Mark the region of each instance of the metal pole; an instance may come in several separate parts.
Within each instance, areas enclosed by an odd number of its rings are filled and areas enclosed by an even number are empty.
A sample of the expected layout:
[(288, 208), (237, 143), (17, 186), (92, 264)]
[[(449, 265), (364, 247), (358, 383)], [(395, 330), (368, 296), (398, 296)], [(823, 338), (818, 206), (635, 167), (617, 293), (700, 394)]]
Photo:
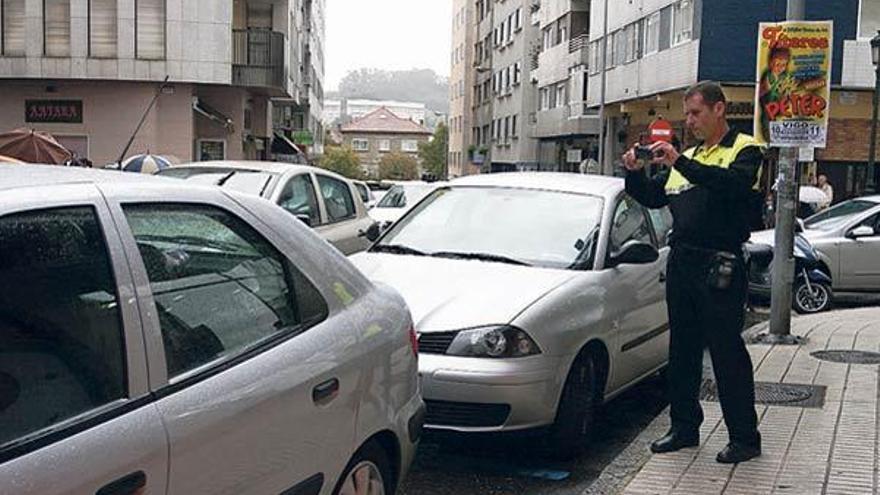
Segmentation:
[(869, 186), (867, 189), (873, 192), (877, 191), (878, 184), (880, 184), (880, 171), (876, 170), (875, 158), (878, 120), (878, 104), (880, 104), (880, 95), (877, 94), (880, 92), (880, 63), (875, 69), (875, 88), (873, 96), (873, 113), (869, 149), (867, 179)]
[(603, 14), (604, 18), (603, 25), (603, 32), (601, 52), (600, 100), (599, 117), (599, 154), (598, 158), (601, 174), (606, 174), (605, 157), (606, 159), (606, 122), (606, 111), (605, 107), (606, 93), (606, 78), (608, 35), (608, 0), (605, 0)]
[(122, 162), (132, 143), (144, 122), (147, 116), (169, 80), (169, 76), (166, 75), (162, 83), (157, 90), (155, 94), (142, 116), (136, 128), (122, 151), (116, 164), (121, 168)]
[[(779, 154), (776, 199), (775, 249), (772, 276), (770, 332), (771, 338), (781, 341), (790, 339), (792, 296), (792, 286), (794, 279), (794, 263), (793, 252), (795, 219), (797, 200), (797, 191), (796, 174), (798, 155), (798, 148), (782, 148)], [(787, 20), (803, 20), (805, 9), (804, 0), (787, 0)]]

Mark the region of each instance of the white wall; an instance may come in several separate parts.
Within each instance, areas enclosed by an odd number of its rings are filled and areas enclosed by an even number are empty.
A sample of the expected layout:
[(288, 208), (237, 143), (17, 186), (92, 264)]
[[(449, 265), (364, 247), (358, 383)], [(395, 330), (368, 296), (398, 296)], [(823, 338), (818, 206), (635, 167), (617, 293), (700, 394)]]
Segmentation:
[(871, 57), (870, 44), (868, 40), (844, 40), (844, 46), (842, 76), (841, 82), (844, 87), (851, 88), (863, 88), (870, 89), (874, 88), (875, 82), (875, 72)]

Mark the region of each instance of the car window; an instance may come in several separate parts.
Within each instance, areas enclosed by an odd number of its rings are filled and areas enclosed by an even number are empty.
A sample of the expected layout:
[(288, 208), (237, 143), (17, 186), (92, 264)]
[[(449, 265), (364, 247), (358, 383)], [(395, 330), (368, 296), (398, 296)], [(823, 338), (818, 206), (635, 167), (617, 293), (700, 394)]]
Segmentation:
[(872, 201), (862, 200), (848, 200), (807, 218), (804, 222), (806, 228), (828, 231), (832, 231), (841, 227), (849, 221), (850, 221), (853, 215), (866, 211), (878, 205)]
[(668, 207), (664, 207), (659, 209), (650, 209), (648, 210), (658, 243), (658, 247), (664, 247), (668, 245), (668, 238), (672, 228), (673, 222), (671, 213)]
[(315, 287), (282, 255), (245, 222), (218, 208), (195, 205), (141, 205), (125, 205), (124, 210), (146, 268), (159, 317), (169, 376), (175, 376), (217, 359), (237, 355), (273, 337), (299, 333), (326, 318), (327, 305)]
[(358, 183), (354, 183), (355, 186), (363, 202), (365, 203), (369, 202), (370, 198), (370, 193), (368, 189), (365, 185)]
[(324, 175), (318, 175), (318, 183), (322, 198), (323, 197), (330, 222), (338, 221), (354, 217), (356, 213), (354, 201), (347, 183)]
[(858, 226), (866, 226), (871, 227), (875, 230), (875, 235), (880, 233), (880, 214), (876, 214), (862, 221)]
[(320, 215), (317, 200), (312, 180), (309, 174), (301, 174), (290, 179), (285, 186), (277, 203), (286, 210), (295, 215), (304, 215), (308, 216), (312, 225), (316, 225), (320, 224)]
[(619, 251), (626, 242), (633, 240), (650, 244), (652, 243), (648, 224), (642, 208), (631, 198), (627, 196), (623, 200), (619, 202), (614, 214), (609, 243), (609, 253), (613, 253)]
[(96, 213), (90, 206), (36, 211), (0, 217), (0, 365), (0, 450), (4, 445), (119, 399), (126, 397), (125, 347), (115, 281), (107, 248)]
[(377, 204), (376, 207), (381, 208), (401, 208), (406, 206), (406, 195), (403, 187), (399, 185), (395, 185), (388, 190)]

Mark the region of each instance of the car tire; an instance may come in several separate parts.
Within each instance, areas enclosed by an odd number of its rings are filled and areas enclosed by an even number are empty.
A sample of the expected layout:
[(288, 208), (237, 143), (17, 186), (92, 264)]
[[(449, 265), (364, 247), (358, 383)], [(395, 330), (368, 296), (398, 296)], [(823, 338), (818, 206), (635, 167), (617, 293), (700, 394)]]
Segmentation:
[(334, 490), (334, 495), (393, 495), (396, 488), (390, 461), (386, 452), (377, 442), (371, 441), (362, 446), (354, 455), (347, 465)]
[(800, 314), (808, 314), (817, 313), (831, 309), (833, 296), (831, 288), (827, 284), (814, 282), (809, 285), (812, 287), (812, 295), (804, 279), (800, 280), (795, 283), (792, 293), (792, 305), (794, 310)]
[(547, 441), (550, 455), (555, 458), (567, 460), (575, 457), (584, 452), (589, 445), (593, 426), (597, 412), (599, 402), (598, 383), (599, 372), (595, 357), (589, 353), (583, 353), (577, 357), (570, 370), (563, 388), (554, 423), (548, 432)]

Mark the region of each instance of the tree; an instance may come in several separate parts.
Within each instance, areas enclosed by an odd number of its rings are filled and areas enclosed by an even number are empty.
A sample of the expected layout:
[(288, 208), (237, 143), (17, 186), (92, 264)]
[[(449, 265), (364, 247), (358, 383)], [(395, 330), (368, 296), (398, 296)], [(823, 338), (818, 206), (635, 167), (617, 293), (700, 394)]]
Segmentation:
[(417, 180), (419, 175), (417, 160), (411, 156), (400, 152), (393, 152), (383, 156), (378, 166), (379, 176), (379, 180)]
[(359, 160), (355, 152), (349, 146), (336, 147), (338, 146), (326, 147), (325, 151), (318, 164), (322, 168), (332, 171), (351, 179), (360, 179), (363, 175)]
[(447, 172), (448, 148), (448, 129), (444, 124), (440, 123), (436, 129), (432, 140), (428, 142), (419, 144), (419, 155), (422, 161), (422, 165), (426, 173), (432, 174), (435, 178), (446, 179)]

